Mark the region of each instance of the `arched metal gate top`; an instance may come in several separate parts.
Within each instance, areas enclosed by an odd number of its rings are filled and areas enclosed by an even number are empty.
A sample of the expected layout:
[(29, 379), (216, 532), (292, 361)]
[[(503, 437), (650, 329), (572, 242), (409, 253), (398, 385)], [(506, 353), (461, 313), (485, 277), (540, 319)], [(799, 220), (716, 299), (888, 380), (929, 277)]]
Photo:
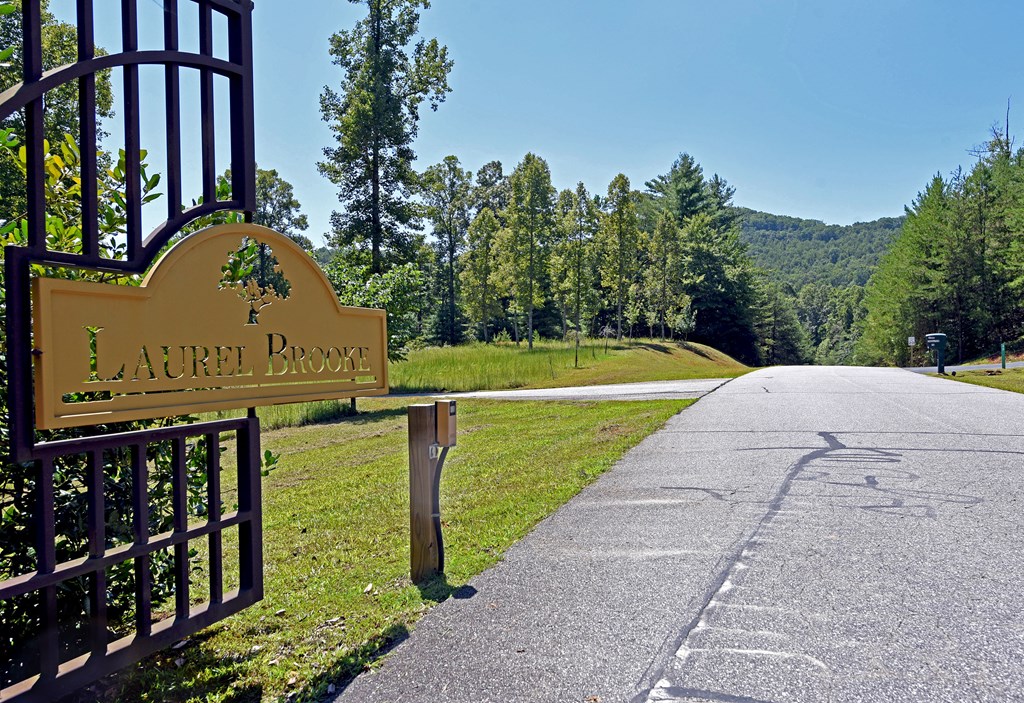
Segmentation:
[[(50, 700), (136, 660), (262, 599), (262, 567), (258, 421), (252, 411), (246, 418), (40, 442), (34, 426), (30, 274), (32, 264), (126, 274), (143, 273), (174, 236), (198, 218), (219, 211), (244, 211), (248, 217), (255, 208), (255, 176), (252, 62), (251, 0), (163, 0), (163, 50), (139, 50), (138, 0), (120, 0), (122, 52), (103, 56), (94, 54), (94, 0), (77, 0), (78, 62), (43, 72), (41, 0), (24, 0), (22, 13), (24, 58), (23, 82), (0, 94), (0, 120), (24, 109), (26, 161), (27, 243), (4, 247), (10, 445), (12, 462), (34, 466), (35, 502), (33, 533), (37, 569), (0, 582), (0, 600), (38, 596), (39, 634), (27, 647), (38, 657), (38, 669), (0, 683), (0, 700)], [(70, 82), (77, 82), (79, 100), (82, 236), (80, 252), (57, 251), (47, 248), (43, 117), (47, 92)], [(120, 112), (124, 124), (126, 232), (124, 259), (104, 257), (100, 239), (98, 194), (96, 72), (120, 66), (123, 78)], [(143, 195), (140, 168), (139, 66), (155, 64), (164, 68), (167, 214), (163, 223), (144, 236), (142, 218)], [(88, 557), (61, 562), (55, 546), (54, 463), (71, 456), (81, 456), (88, 500)], [(201, 120), (202, 203), (183, 210), (180, 71), (198, 70)], [(105, 531), (104, 466), (116, 456), (126, 463), (132, 482), (131, 516), (134, 543), (108, 549)], [(90, 604), (87, 651), (67, 653), (61, 644), (56, 589), (72, 579), (87, 579)], [(158, 442), (170, 447), (173, 529), (150, 535), (147, 454)], [(134, 631), (118, 639), (108, 628), (106, 608), (107, 570), (123, 562), (133, 563), (136, 593)], [(214, 75), (229, 79), (231, 199), (217, 200)], [(174, 613), (165, 619), (152, 619), (150, 560), (157, 551), (174, 553)], [(188, 525), (185, 455), (201, 443), (205, 447), (207, 511), (203, 525)], [(235, 431), (238, 445), (238, 507), (228, 514), (220, 511), (220, 433)], [(190, 604), (188, 541), (209, 540), (209, 602)], [(221, 531), (236, 527), (239, 533), (239, 589), (224, 593)], [(198, 25), (199, 53), (179, 49), (179, 26), (188, 7)], [(227, 60), (214, 57), (213, 12), (227, 18)]]
[[(255, 169), (252, 83), (251, 0), (163, 0), (164, 50), (138, 51), (138, 0), (121, 0), (122, 53), (95, 56), (93, 0), (77, 0), (78, 62), (43, 73), (41, 11), (39, 0), (25, 0), (23, 11), (24, 71), (23, 82), (0, 95), (0, 120), (24, 108), (26, 129), (29, 248), (35, 261), (138, 274), (148, 267), (164, 245), (187, 224), (204, 215), (223, 210), (255, 210)], [(45, 237), (43, 125), (44, 94), (70, 81), (78, 81), (83, 185), (83, 237), (81, 254), (46, 251)], [(115, 67), (123, 67), (123, 113), (127, 191), (127, 252), (125, 260), (112, 260), (100, 257), (96, 194), (96, 72)], [(165, 66), (167, 183), (167, 219), (147, 237), (143, 238), (139, 170), (139, 65)], [(181, 168), (180, 90), (179, 73), (181, 68), (199, 69), (202, 146), (203, 203), (182, 212)], [(214, 73), (230, 79), (230, 103), (232, 198), (224, 202), (216, 200)], [(199, 54), (181, 51), (178, 47), (179, 3), (198, 8)], [(228, 27), (228, 60), (216, 59), (213, 54), (213, 15), (215, 11), (226, 16)]]

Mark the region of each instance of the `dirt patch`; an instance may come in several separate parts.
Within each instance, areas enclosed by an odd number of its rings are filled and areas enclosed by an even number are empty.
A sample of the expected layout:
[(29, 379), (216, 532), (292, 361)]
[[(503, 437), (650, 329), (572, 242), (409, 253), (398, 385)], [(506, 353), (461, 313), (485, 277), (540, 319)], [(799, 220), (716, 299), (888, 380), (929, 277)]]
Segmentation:
[(621, 424), (613, 423), (599, 427), (597, 433), (598, 439), (609, 439), (618, 437), (629, 434), (630, 430)]

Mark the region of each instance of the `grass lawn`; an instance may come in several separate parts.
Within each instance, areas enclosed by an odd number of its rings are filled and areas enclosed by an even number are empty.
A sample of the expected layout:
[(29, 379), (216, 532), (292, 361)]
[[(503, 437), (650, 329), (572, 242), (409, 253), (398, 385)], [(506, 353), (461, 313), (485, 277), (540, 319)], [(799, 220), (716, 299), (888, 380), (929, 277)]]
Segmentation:
[[(411, 352), (407, 361), (390, 364), (391, 392), (406, 393), (559, 387), (698, 378), (733, 378), (753, 370), (714, 349), (700, 344), (639, 340), (630, 344), (610, 342), (606, 354), (603, 342), (588, 341), (580, 350), (580, 368), (574, 368), (573, 345), (562, 342), (538, 341), (533, 352), (529, 352), (524, 344), (518, 348), (513, 344), (472, 344), (455, 347), (429, 348)], [(349, 400), (328, 400), (307, 403), (260, 407), (258, 413), (264, 431), (337, 420), (349, 414)], [(203, 415), (203, 420), (244, 415), (244, 411), (223, 411)], [(357, 406), (362, 409), (372, 402), (361, 398)]]
[[(333, 423), (283, 429), (263, 434), (263, 446), (281, 454), (279, 466), (264, 481), (264, 528), (266, 600), (198, 635), (181, 648), (164, 652), (106, 681), (102, 701), (250, 702), (322, 700), (331, 685), (340, 687), (405, 637), (422, 612), (501, 559), (506, 549), (620, 458), (626, 451), (693, 401), (659, 401), (584, 403), (460, 401), (459, 442), (446, 461), (441, 488), (447, 576), (417, 588), (408, 579), (408, 489), (406, 405), (416, 399), (360, 400), (361, 415)], [(203, 593), (203, 576), (196, 575), (193, 593)], [(225, 472), (225, 503), (233, 501)]]
[(574, 368), (575, 352), (572, 343), (543, 341), (535, 343), (533, 352), (527, 351), (525, 343), (518, 347), (513, 344), (473, 344), (454, 347), (430, 348), (411, 352), (407, 361), (390, 364), (390, 381), (392, 392), (415, 392), (492, 390), (527, 387), (539, 388), (697, 378), (736, 377), (751, 370), (724, 354), (704, 345), (644, 340), (609, 344), (606, 353), (603, 341), (588, 340), (580, 349), (580, 368)]
[(1024, 367), (1015, 369), (999, 370), (994, 374), (987, 371), (958, 371), (956, 377), (950, 376), (944, 377), (957, 381), (1015, 392), (1024, 393)]

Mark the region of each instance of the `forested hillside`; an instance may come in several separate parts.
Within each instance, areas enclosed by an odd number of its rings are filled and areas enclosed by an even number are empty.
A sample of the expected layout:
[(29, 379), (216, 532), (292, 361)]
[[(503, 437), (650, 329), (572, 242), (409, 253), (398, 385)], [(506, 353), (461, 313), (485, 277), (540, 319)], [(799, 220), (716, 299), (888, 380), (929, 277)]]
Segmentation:
[[(947, 358), (955, 362), (997, 349), (1000, 342), (1014, 342), (1024, 335), (1024, 193), (1024, 149), (1016, 148), (1005, 132), (996, 130), (969, 171), (958, 169), (948, 179), (936, 174), (912, 203), (901, 235), (895, 240), (867, 288), (865, 299), (866, 316), (855, 356), (861, 363), (904, 364), (910, 359), (907, 337), (914, 336), (920, 341), (928, 332), (944, 332), (950, 337)], [(920, 360), (924, 351), (918, 346), (915, 356)]]
[(902, 227), (904, 217), (890, 217), (849, 225), (829, 225), (820, 221), (760, 212), (740, 207), (741, 240), (747, 245), (751, 256), (760, 267), (771, 270), (780, 281), (787, 283), (797, 291), (810, 282), (837, 287), (852, 285), (865, 285), (891, 242)]

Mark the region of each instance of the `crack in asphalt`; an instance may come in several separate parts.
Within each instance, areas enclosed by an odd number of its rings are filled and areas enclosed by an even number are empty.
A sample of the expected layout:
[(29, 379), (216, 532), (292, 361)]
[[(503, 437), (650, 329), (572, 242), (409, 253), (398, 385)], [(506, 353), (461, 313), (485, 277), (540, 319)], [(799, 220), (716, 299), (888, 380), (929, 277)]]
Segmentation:
[[(831, 432), (817, 432), (827, 446), (812, 449), (792, 464), (768, 505), (767, 510), (745, 539), (741, 539), (726, 557), (711, 583), (695, 616), (655, 661), (638, 683), (639, 693), (632, 699), (633, 703), (651, 703), (674, 696), (673, 691), (693, 691), (676, 686), (664, 677), (674, 662), (687, 659), (691, 652), (706, 651), (700, 647), (692, 648), (687, 645), (695, 632), (708, 627), (706, 620), (714, 607), (721, 604), (719, 596), (723, 596), (734, 587), (733, 576), (750, 566), (742, 561), (754, 552), (765, 537), (765, 533), (777, 518), (783, 518), (791, 512), (782, 509), (796, 481), (820, 481), (825, 485), (844, 486), (868, 490), (871, 494), (888, 498), (889, 503), (869, 502), (854, 506), (841, 506), (898, 517), (933, 519), (937, 516), (936, 504), (957, 504), (970, 507), (984, 501), (980, 497), (964, 494), (946, 493), (912, 488), (904, 486), (888, 487), (880, 485), (879, 477), (890, 480), (913, 482), (921, 478), (915, 473), (894, 467), (879, 467), (881, 471), (864, 475), (862, 482), (831, 480), (833, 472), (807, 468), (813, 463), (832, 464), (840, 471), (843, 464), (897, 464), (902, 460), (897, 448), (848, 447)], [(756, 699), (711, 691), (702, 691), (702, 696), (686, 695), (719, 701), (752, 701)], [(723, 500), (717, 490), (695, 487), (679, 487), (683, 490), (704, 491), (717, 500)], [(837, 456), (829, 454), (844, 449), (856, 453)], [(836, 498), (860, 498), (860, 493), (847, 496), (821, 496)], [(807, 655), (773, 652), (778, 655), (800, 657)], [(812, 662), (827, 670), (826, 664), (808, 657)]]
[[(641, 691), (631, 700), (635, 703), (657, 700), (651, 697), (656, 690), (660, 690), (658, 683), (678, 651), (685, 648), (686, 643), (702, 622), (718, 595), (731, 587), (730, 578), (740, 568), (747, 568), (741, 561), (743, 556), (756, 546), (758, 539), (780, 513), (783, 503), (790, 492), (794, 483), (807, 465), (833, 451), (847, 448), (833, 433), (819, 432), (819, 436), (826, 442), (827, 446), (807, 453), (791, 466), (770, 503), (766, 512), (746, 539), (741, 541), (726, 559), (724, 566), (712, 581), (711, 587), (705, 594), (703, 602), (696, 615), (675, 639), (668, 652), (663, 654), (641, 679)], [(713, 700), (755, 700), (741, 697), (710, 699)]]

